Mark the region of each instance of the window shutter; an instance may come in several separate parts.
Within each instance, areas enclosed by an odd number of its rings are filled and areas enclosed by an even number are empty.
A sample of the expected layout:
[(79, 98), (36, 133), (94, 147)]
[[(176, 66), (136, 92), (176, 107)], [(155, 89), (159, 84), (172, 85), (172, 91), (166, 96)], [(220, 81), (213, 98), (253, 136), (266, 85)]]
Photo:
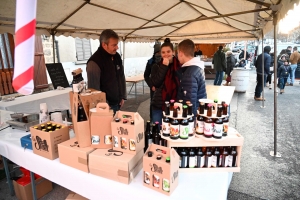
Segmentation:
[(87, 60), (91, 57), (91, 48), (90, 41), (86, 39), (82, 39), (76, 38), (75, 41), (76, 50), (77, 58), (78, 61)]

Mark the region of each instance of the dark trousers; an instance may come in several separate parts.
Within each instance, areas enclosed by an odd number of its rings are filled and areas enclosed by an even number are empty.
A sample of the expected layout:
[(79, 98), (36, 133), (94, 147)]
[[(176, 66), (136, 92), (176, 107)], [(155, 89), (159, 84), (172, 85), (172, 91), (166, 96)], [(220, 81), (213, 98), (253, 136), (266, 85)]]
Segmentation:
[(279, 85), (280, 89), (284, 89), (287, 81), (288, 77), (284, 78), (279, 78)]
[(154, 91), (152, 91), (151, 87), (150, 90), (150, 121), (152, 121), (152, 108), (151, 104), (154, 93)]
[(259, 98), (261, 95), (261, 91), (262, 93), (263, 87), (264, 85), (262, 79), (264, 75), (264, 83), (266, 80), (267, 76), (265, 75), (257, 74), (257, 84), (255, 90), (255, 97)]
[(269, 74), (267, 77), (266, 82), (270, 84), (271, 84), (272, 80), (272, 74)]

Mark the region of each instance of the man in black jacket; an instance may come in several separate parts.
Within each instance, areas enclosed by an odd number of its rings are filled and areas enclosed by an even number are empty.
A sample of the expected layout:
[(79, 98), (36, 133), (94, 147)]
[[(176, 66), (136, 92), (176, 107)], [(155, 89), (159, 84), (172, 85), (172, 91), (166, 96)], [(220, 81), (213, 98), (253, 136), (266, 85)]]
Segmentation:
[(87, 63), (87, 69), (86, 67), (88, 82), (88, 88), (91, 88), (102, 91), (106, 93), (106, 100), (109, 105), (114, 111), (114, 113), (120, 109), (123, 105), (127, 97), (125, 76), (124, 73), (124, 69), (120, 55), (117, 53), (118, 47), (118, 41), (119, 37), (113, 30), (107, 29), (101, 33), (100, 38), (100, 46), (96, 52), (91, 56)]

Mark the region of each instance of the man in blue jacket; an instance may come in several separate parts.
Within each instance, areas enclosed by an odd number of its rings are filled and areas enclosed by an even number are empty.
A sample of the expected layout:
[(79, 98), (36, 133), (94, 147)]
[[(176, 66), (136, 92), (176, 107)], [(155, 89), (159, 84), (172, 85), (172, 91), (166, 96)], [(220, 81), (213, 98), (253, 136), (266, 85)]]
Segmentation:
[(205, 81), (204, 72), (204, 63), (200, 61), (199, 57), (194, 57), (194, 41), (187, 39), (178, 44), (178, 59), (182, 65), (181, 69), (179, 71), (179, 77), (180, 83), (179, 88), (177, 94), (177, 100), (183, 100), (184, 102), (189, 101), (193, 104), (193, 113), (195, 117), (197, 114), (198, 100), (203, 98), (207, 98)]
[[(264, 49), (264, 72), (263, 74), (262, 59), (262, 54), (259, 55), (257, 59), (255, 64), (257, 75), (257, 86), (256, 84), (254, 99), (257, 101), (265, 101), (265, 99), (261, 97), (262, 89), (263, 91), (264, 84), (266, 82), (267, 75), (270, 73), (271, 57), (269, 54), (271, 50), (271, 47), (269, 46), (265, 46)], [(263, 77), (264, 79), (264, 83), (263, 82)]]

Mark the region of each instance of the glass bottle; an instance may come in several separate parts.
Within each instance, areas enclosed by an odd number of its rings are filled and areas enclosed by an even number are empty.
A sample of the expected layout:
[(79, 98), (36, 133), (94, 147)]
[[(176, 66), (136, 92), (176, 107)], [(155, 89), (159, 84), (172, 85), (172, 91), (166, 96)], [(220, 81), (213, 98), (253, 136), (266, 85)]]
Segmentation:
[(87, 121), (87, 117), (85, 113), (84, 109), (81, 103), (78, 105), (78, 122), (85, 121)]
[(204, 131), (204, 120), (203, 116), (199, 115), (197, 116), (196, 133), (198, 135), (203, 135)]
[(173, 111), (174, 110), (174, 106), (175, 100), (171, 99), (173, 100), (170, 100), (170, 111)]
[(195, 168), (196, 164), (196, 158), (194, 150), (194, 148), (191, 148), (189, 152), (189, 168)]
[(188, 139), (189, 135), (189, 123), (187, 119), (183, 119), (180, 124), (179, 129), (180, 130), (180, 134), (179, 134), (181, 139)]
[(187, 117), (188, 111), (188, 107), (189, 106), (185, 105), (183, 107), (182, 117), (185, 118)]
[(202, 150), (202, 147), (199, 147), (197, 151), (196, 152), (196, 168), (200, 168), (204, 167), (204, 157), (205, 159), (204, 154)]
[(229, 124), (229, 119), (227, 116), (223, 118), (223, 135), (222, 133), (223, 136), (227, 136), (228, 132)]
[(144, 135), (145, 133), (145, 143), (144, 152), (146, 152), (146, 151), (151, 143), (152, 143), (151, 133), (150, 126), (150, 120), (147, 121), (146, 129)]
[(212, 167), (219, 167), (220, 161), (220, 153), (221, 155), (219, 147), (215, 147), (212, 157)]
[(222, 108), (223, 108), (221, 104), (218, 104), (217, 111), (217, 117), (222, 117)]
[(173, 139), (178, 139), (179, 137), (179, 123), (177, 119), (176, 118), (171, 121), (170, 130), (170, 138)]
[(161, 141), (160, 134), (159, 122), (155, 122), (155, 131), (153, 139), (154, 139), (154, 144), (160, 145), (160, 139)]
[(217, 139), (221, 139), (223, 134), (223, 120), (220, 118), (216, 118), (218, 119), (215, 119), (213, 131), (213, 137)]
[(200, 102), (199, 110), (199, 114), (204, 114), (205, 107), (205, 103), (204, 102)]
[(194, 117), (192, 116), (188, 118), (189, 126), (189, 137), (192, 137), (194, 134)]
[(170, 103), (167, 101), (165, 101), (165, 115), (168, 116), (170, 115)]
[(228, 105), (227, 104), (223, 104), (223, 115), (227, 116)]
[(211, 138), (213, 135), (213, 122), (211, 118), (206, 118), (204, 124), (204, 136), (208, 138)]
[(232, 146), (231, 145), (231, 150), (228, 156), (228, 167), (236, 167), (237, 155), (236, 147)]
[(174, 106), (173, 109), (173, 118), (177, 118), (178, 116), (178, 106)]
[(228, 165), (228, 153), (229, 155), (227, 147), (224, 147), (223, 150), (222, 155), (222, 159), (221, 166), (223, 167), (227, 167)]
[(181, 157), (181, 164), (180, 168), (186, 168), (187, 166), (187, 165), (188, 159), (187, 161), (188, 154), (186, 150), (184, 149), (186, 148), (183, 148), (180, 153)]
[(208, 104), (207, 107), (207, 117), (211, 117), (212, 115), (212, 104)]
[(205, 157), (205, 167), (210, 168), (212, 164), (212, 156), (211, 147), (207, 147)]
[(186, 105), (188, 105), (188, 115), (192, 115), (193, 113), (193, 105), (194, 104), (190, 103)]
[(162, 128), (162, 132), (163, 136), (168, 137), (170, 136), (170, 118), (166, 116), (163, 117)]

